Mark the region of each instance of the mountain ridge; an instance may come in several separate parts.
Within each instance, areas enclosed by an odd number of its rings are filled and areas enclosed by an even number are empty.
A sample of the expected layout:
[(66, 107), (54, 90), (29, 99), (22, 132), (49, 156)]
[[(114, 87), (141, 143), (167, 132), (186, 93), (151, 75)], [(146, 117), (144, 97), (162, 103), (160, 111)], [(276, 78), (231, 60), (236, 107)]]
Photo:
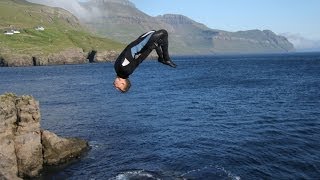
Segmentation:
[(89, 21), (82, 19), (84, 24), (95, 30), (100, 34), (123, 43), (128, 43), (145, 31), (152, 29), (167, 29), (169, 33), (170, 45), (170, 50), (175, 54), (204, 54), (247, 53), (275, 53), (290, 52), (294, 51), (294, 46), (283, 36), (277, 35), (270, 30), (254, 30), (230, 32), (221, 30), (212, 29), (201, 23), (195, 21), (181, 14), (166, 14), (153, 17), (141, 11), (131, 4), (127, 6), (125, 2), (130, 2), (127, 0), (121, 0), (116, 3), (112, 0), (90, 0), (85, 3), (81, 3), (82, 7), (89, 10), (93, 7), (101, 12), (102, 16), (94, 18)]

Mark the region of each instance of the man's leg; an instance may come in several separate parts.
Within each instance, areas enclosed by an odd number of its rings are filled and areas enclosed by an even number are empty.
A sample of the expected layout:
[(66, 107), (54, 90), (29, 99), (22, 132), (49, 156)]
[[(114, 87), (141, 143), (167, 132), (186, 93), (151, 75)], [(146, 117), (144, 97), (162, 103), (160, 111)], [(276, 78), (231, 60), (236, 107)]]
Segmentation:
[(136, 60), (139, 64), (148, 57), (148, 56), (152, 51), (152, 49), (147, 49), (139, 55), (136, 59)]
[(158, 31), (157, 31), (153, 34), (148, 43), (152, 43), (151, 47), (153, 48), (151, 49), (156, 49), (156, 51), (158, 55), (158, 61), (164, 64), (168, 65), (172, 67), (176, 67), (176, 65), (171, 61), (168, 50), (168, 34), (166, 30), (160, 30)]

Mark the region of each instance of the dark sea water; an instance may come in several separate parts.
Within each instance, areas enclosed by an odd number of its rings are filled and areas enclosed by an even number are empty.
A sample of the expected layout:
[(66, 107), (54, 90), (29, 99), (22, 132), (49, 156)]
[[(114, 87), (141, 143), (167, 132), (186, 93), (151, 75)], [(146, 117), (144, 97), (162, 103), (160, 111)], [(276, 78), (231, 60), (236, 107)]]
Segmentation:
[(28, 94), (33, 95), (40, 103), (42, 118), (42, 127), (63, 136), (79, 137), (89, 141), (91, 149), (82, 159), (73, 162), (64, 167), (51, 168), (43, 173), (42, 179), (212, 179), (320, 179), (320, 53), (305, 54), (232, 56), (173, 57), (178, 66), (177, 70), (155, 62), (144, 62), (130, 78), (133, 85), (129, 93), (123, 94), (116, 91), (112, 84), (115, 75), (112, 63), (56, 66), (8, 68), (0, 68), (0, 93), (13, 92), (19, 95)]

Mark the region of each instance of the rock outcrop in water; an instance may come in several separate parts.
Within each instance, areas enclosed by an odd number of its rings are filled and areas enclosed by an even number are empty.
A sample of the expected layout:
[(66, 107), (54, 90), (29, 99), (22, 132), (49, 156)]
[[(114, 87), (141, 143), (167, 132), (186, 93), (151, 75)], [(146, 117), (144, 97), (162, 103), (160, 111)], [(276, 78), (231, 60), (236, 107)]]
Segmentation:
[(13, 94), (0, 95), (0, 179), (10, 179), (31, 178), (37, 176), (43, 168), (44, 165), (54, 165), (65, 162), (73, 158), (79, 157), (84, 151), (88, 149), (88, 142), (77, 138), (61, 138), (56, 135), (55, 134), (40, 128), (40, 122), (41, 118), (39, 104), (32, 96), (23, 96), (19, 97)]

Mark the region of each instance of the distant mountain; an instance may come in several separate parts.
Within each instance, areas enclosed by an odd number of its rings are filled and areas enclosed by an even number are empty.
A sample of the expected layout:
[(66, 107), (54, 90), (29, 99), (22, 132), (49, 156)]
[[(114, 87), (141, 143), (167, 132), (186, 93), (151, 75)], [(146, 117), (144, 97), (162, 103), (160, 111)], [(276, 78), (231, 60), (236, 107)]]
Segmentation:
[(163, 28), (171, 28), (168, 25), (162, 22), (158, 21), (154, 18), (140, 11), (136, 8), (134, 4), (127, 0), (91, 0), (81, 4), (90, 14), (94, 14), (94, 17), (85, 19), (81, 19), (87, 26), (95, 30), (100, 34), (121, 42), (128, 43), (142, 33), (147, 30)]
[(124, 43), (128, 43), (144, 32), (153, 29), (159, 29), (163, 28), (168, 30), (170, 34), (170, 52), (178, 54), (193, 54), (226, 53), (268, 53), (289, 52), (294, 51), (294, 46), (283, 36), (276, 35), (276, 34), (269, 30), (255, 30), (232, 32), (211, 29), (204, 25), (182, 15), (172, 14), (167, 14), (162, 16), (152, 17), (137, 9), (134, 4), (127, 0), (90, 0), (87, 2), (81, 3), (81, 6), (96, 16), (92, 18), (82, 18), (81, 20), (89, 27), (95, 30), (100, 34), (110, 38)]

